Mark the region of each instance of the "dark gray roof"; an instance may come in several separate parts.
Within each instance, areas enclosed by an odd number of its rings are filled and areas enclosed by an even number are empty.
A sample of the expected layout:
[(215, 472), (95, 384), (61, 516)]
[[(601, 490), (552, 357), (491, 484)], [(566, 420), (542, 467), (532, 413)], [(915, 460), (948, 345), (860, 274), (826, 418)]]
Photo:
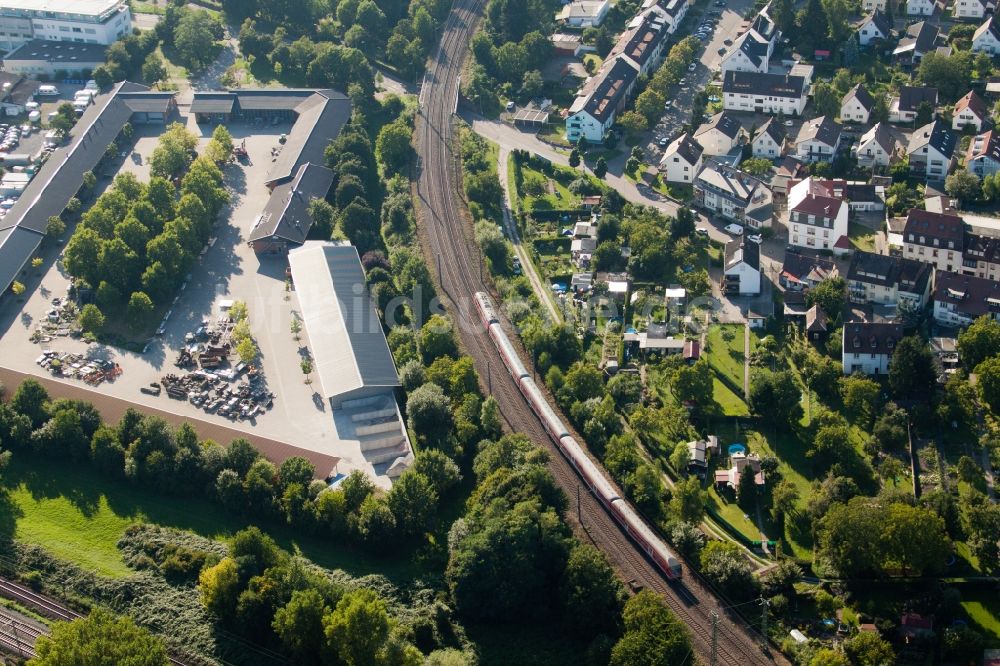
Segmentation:
[(900, 324), (877, 322), (848, 322), (843, 329), (843, 353), (866, 353), (891, 354), (899, 340), (903, 338), (903, 330)]
[(786, 131), (784, 127), (776, 118), (772, 116), (765, 123), (758, 132), (758, 134), (767, 134), (774, 142), (780, 146), (786, 137)]
[(805, 77), (788, 75), (735, 71), (727, 71), (723, 83), (723, 93), (729, 93), (771, 96), (785, 98), (801, 98), (805, 93)]
[[(97, 96), (71, 131), (69, 143), (53, 152), (0, 223), (0, 230), (16, 226), (24, 227), (43, 234), (49, 217), (61, 214), (69, 200), (76, 194), (82, 184), (84, 172), (94, 169), (108, 147), (134, 113), (121, 93), (148, 92), (148, 88), (129, 82), (122, 82), (108, 93)], [(156, 93), (171, 98), (174, 93)]]
[(937, 271), (935, 278), (934, 301), (953, 305), (957, 312), (971, 318), (975, 318), (987, 314), (997, 317), (1000, 313), (1000, 282), (979, 277), (943, 271)]
[(892, 22), (888, 15), (883, 11), (876, 9), (868, 18), (883, 36), (888, 37), (891, 35), (892, 27)]
[(23, 106), (27, 102), (32, 100), (41, 83), (34, 79), (30, 79), (22, 74), (14, 74), (6, 72), (0, 72), (0, 84), (5, 84), (10, 83), (12, 87), (5, 93), (0, 93), (3, 102), (19, 105)]
[(760, 244), (750, 241), (746, 241), (742, 238), (737, 238), (726, 243), (726, 256), (725, 267), (727, 270), (737, 264), (742, 262), (747, 264), (756, 270), (760, 270)]
[(325, 149), (331, 140), (337, 136), (350, 117), (351, 111), (351, 101), (345, 95), (331, 91), (317, 91), (295, 107), (298, 117), (287, 137), (286, 142), (266, 177), (266, 184), (274, 184), (293, 177), (300, 166), (306, 163), (321, 165), (325, 163)]
[(78, 65), (104, 61), (108, 47), (104, 45), (73, 42), (32, 39), (10, 52), (4, 57), (4, 61), (34, 61), (52, 63), (57, 69), (61, 65), (65, 65), (65, 69), (71, 69)]
[(822, 257), (812, 253), (796, 251), (786, 251), (780, 273), (799, 282), (804, 282), (810, 279), (814, 279), (818, 282), (832, 275), (836, 270), (836, 265), (832, 259)]
[(742, 128), (742, 125), (739, 119), (735, 114), (728, 111), (723, 111), (712, 116), (710, 120), (702, 125), (696, 130), (695, 134), (698, 135), (711, 130), (716, 129), (729, 138), (734, 139), (738, 136)]
[(311, 89), (239, 89), (234, 92), (241, 110), (292, 110), (304, 100), (310, 97), (318, 91)]
[(274, 188), (257, 225), (252, 229), (248, 240), (253, 241), (274, 237), (298, 244), (304, 243), (313, 222), (308, 210), (310, 201), (315, 198), (323, 199), (327, 194), (334, 179), (334, 173), (325, 167), (307, 163), (301, 166), (293, 180), (279, 185)]
[(672, 148), (674, 148), (677, 155), (684, 159), (688, 164), (695, 165), (701, 157), (703, 152), (702, 146), (690, 136), (691, 135), (686, 133), (675, 139), (664, 154), (670, 154)]
[(754, 37), (754, 33), (748, 31), (739, 36), (736, 43), (733, 48), (736, 48), (743, 52), (754, 66), (759, 67), (763, 61), (767, 58), (768, 43), (759, 41)]
[(821, 142), (829, 146), (836, 146), (840, 140), (841, 132), (841, 126), (828, 116), (822, 116), (806, 122), (801, 127), (797, 140), (800, 142), (814, 140)]
[(896, 141), (893, 135), (891, 128), (887, 123), (879, 122), (865, 133), (860, 140), (859, 145), (862, 145), (872, 140), (874, 140), (887, 154), (892, 155), (894, 151)]
[(222, 113), (227, 114), (232, 112), (237, 98), (234, 94), (226, 92), (195, 92), (192, 101), (190, 108), (190, 112), (195, 113), (203, 113), (207, 114)]
[(25, 228), (15, 227), (0, 231), (0, 294), (4, 294), (16, 278), (21, 270), (35, 254), (43, 238), (40, 234)]
[(653, 12), (648, 12), (643, 15), (639, 25), (632, 30), (625, 32), (611, 52), (612, 56), (619, 53), (632, 59), (641, 67), (645, 67), (646, 62), (651, 58), (659, 43), (665, 39), (668, 34), (666, 24), (660, 16)]
[(146, 92), (119, 93), (119, 96), (134, 113), (144, 112), (159, 113), (167, 113), (173, 103), (174, 98), (174, 94), (169, 92), (159, 92), (150, 91)]
[(933, 272), (931, 264), (902, 257), (884, 255), (856, 250), (848, 274), (848, 280), (884, 287), (894, 287), (903, 292), (921, 294), (925, 292)]
[(612, 64), (606, 68), (602, 67), (603, 73), (599, 73), (600, 78), (595, 84), (582, 110), (587, 111), (594, 119), (603, 124), (615, 111), (633, 82), (638, 76), (636, 69), (623, 58), (615, 58)]
[(862, 106), (865, 110), (870, 112), (875, 107), (875, 100), (867, 90), (863, 84), (859, 83), (850, 90), (845, 96), (843, 101), (845, 102), (854, 97)]
[(925, 101), (933, 107), (937, 105), (938, 92), (936, 88), (928, 87), (901, 86), (899, 93), (899, 110), (903, 111), (916, 113), (919, 109), (920, 105)]
[(943, 155), (947, 157), (952, 157), (957, 141), (957, 136), (946, 123), (940, 120), (935, 120), (923, 127), (915, 130), (911, 136), (908, 152), (912, 153), (918, 148), (926, 144), (932, 146)]

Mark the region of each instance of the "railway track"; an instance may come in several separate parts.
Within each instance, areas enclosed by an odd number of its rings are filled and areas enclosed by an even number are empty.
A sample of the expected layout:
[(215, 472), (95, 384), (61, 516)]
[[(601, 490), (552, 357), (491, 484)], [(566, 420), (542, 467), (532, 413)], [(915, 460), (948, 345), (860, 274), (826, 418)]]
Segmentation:
[(737, 617), (719, 608), (718, 600), (688, 567), (682, 583), (669, 583), (635, 546), (595, 498), (586, 491), (580, 478), (554, 445), (512, 381), (491, 341), (478, 324), (472, 298), (476, 291), (496, 292), (481, 279), (481, 257), (473, 239), (471, 222), (460, 209), (460, 178), (452, 121), (459, 94), (459, 75), (472, 35), (484, 9), (485, 0), (456, 0), (444, 26), (440, 46), (425, 75), (415, 133), (418, 161), (417, 189), (420, 242), (432, 272), (437, 276), (442, 300), (456, 320), (458, 332), (480, 375), (486, 379), (511, 430), (522, 433), (543, 444), (551, 454), (550, 470), (569, 498), (580, 496), (580, 522), (576, 524), (606, 555), (620, 575), (662, 595), (691, 632), (696, 655), (707, 664), (713, 652), (713, 610), (719, 615), (715, 630), (715, 652), (718, 664), (749, 666), (788, 663), (782, 656), (763, 653), (758, 641)]

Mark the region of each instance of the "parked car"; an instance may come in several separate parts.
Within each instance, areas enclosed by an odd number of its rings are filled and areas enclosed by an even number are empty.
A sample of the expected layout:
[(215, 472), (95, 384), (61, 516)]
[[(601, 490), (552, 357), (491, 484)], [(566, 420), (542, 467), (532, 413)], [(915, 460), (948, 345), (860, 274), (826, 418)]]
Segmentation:
[(740, 225), (734, 223), (730, 223), (724, 227), (724, 231), (731, 235), (740, 236), (743, 234), (743, 227)]
[(692, 62), (693, 63), (690, 63), (688, 67), (688, 71), (692, 71), (691, 72), (695, 71), (696, 67), (697, 67), (696, 63)]
[(759, 244), (762, 243), (763, 237), (759, 234), (754, 234), (747, 236), (747, 239), (752, 242)]
[(511, 112), (515, 111), (516, 107), (516, 103), (512, 101), (508, 101), (506, 105), (506, 110), (507, 112)]
[(697, 227), (695, 231), (698, 235), (708, 236), (709, 232), (708, 228), (704, 227)]

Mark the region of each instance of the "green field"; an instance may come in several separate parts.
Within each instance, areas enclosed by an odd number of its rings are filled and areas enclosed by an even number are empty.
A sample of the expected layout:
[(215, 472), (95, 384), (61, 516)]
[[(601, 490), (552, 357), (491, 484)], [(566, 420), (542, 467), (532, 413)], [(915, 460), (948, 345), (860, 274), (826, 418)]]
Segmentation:
[[(718, 375), (728, 381), (731, 387), (743, 387), (744, 379), (744, 326), (737, 324), (723, 324), (710, 327), (706, 339), (707, 350), (704, 352), (709, 364)], [(723, 334), (724, 330), (732, 332), (732, 337), (728, 341)], [(751, 351), (754, 344), (754, 337), (751, 333)]]
[(875, 243), (875, 231), (863, 225), (852, 222), (849, 225), (848, 235), (852, 245), (857, 249), (869, 252), (874, 252), (876, 248)]
[[(255, 522), (232, 515), (206, 500), (146, 492), (142, 488), (103, 477), (85, 467), (74, 464), (48, 464), (25, 455), (15, 455), (3, 475), (15, 525), (4, 525), (21, 541), (39, 545), (55, 556), (107, 576), (120, 577), (130, 573), (119, 553), (116, 545), (125, 527), (136, 522), (148, 522), (189, 531), (214, 539), (223, 539)], [(285, 527), (265, 524), (264, 528), (285, 550), (299, 550), (318, 565), (333, 569), (340, 568), (354, 575), (381, 573), (398, 580), (407, 580), (422, 573), (420, 564), (405, 559), (391, 560), (373, 559), (369, 554), (338, 546), (332, 539), (303, 538)]]
[(987, 590), (972, 592), (967, 587), (962, 590), (963, 601), (960, 603), (974, 625), (984, 634), (987, 644), (995, 647), (1000, 646), (1000, 604), (997, 600), (996, 594)]
[(749, 541), (755, 541), (760, 539), (760, 532), (751, 517), (747, 517), (743, 509), (734, 502), (727, 502), (718, 494), (713, 483), (708, 491), (709, 504), (720, 520), (724, 522), (733, 530), (737, 532)]
[(734, 392), (717, 377), (713, 377), (713, 399), (718, 404), (721, 411), (724, 416), (749, 416), (749, 410), (746, 404), (741, 397)]

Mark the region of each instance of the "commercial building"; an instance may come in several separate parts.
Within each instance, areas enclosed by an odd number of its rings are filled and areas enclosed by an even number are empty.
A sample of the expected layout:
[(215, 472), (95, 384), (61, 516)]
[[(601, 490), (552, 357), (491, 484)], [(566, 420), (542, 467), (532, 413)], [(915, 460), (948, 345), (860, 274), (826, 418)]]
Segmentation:
[(36, 40), (23, 43), (5, 56), (2, 62), (3, 71), (17, 75), (25, 75), (37, 78), (56, 79), (62, 77), (81, 78), (105, 63), (106, 46), (97, 44), (82, 44)]
[(321, 394), (331, 407), (341, 443), (357, 442), (357, 458), (345, 455), (340, 463), (359, 468), (375, 476), (395, 477), (411, 464), (413, 456), (410, 444), (394, 393), (400, 382), (378, 313), (368, 293), (364, 271), (356, 248), (350, 244), (310, 241), (289, 253), (288, 258), (294, 286), (314, 359), (314, 368), (319, 377)]
[(313, 224), (309, 209), (312, 199), (325, 199), (334, 180), (334, 173), (325, 167), (307, 163), (300, 166), (294, 179), (275, 186), (263, 211), (252, 227), (248, 240), (249, 245), (258, 253), (282, 254), (304, 243)]
[(0, 50), (8, 52), (32, 40), (39, 40), (109, 45), (131, 30), (132, 15), (128, 4), (123, 0), (1, 0), (0, 5)]
[(0, 294), (5, 293), (34, 255), (44, 236), (49, 217), (61, 215), (69, 200), (80, 190), (85, 172), (94, 170), (104, 155), (109, 144), (116, 139), (126, 123), (163, 122), (176, 111), (175, 92), (151, 92), (147, 87), (129, 82), (117, 83), (109, 93), (98, 95), (71, 131), (68, 143), (53, 152), (0, 223)]

